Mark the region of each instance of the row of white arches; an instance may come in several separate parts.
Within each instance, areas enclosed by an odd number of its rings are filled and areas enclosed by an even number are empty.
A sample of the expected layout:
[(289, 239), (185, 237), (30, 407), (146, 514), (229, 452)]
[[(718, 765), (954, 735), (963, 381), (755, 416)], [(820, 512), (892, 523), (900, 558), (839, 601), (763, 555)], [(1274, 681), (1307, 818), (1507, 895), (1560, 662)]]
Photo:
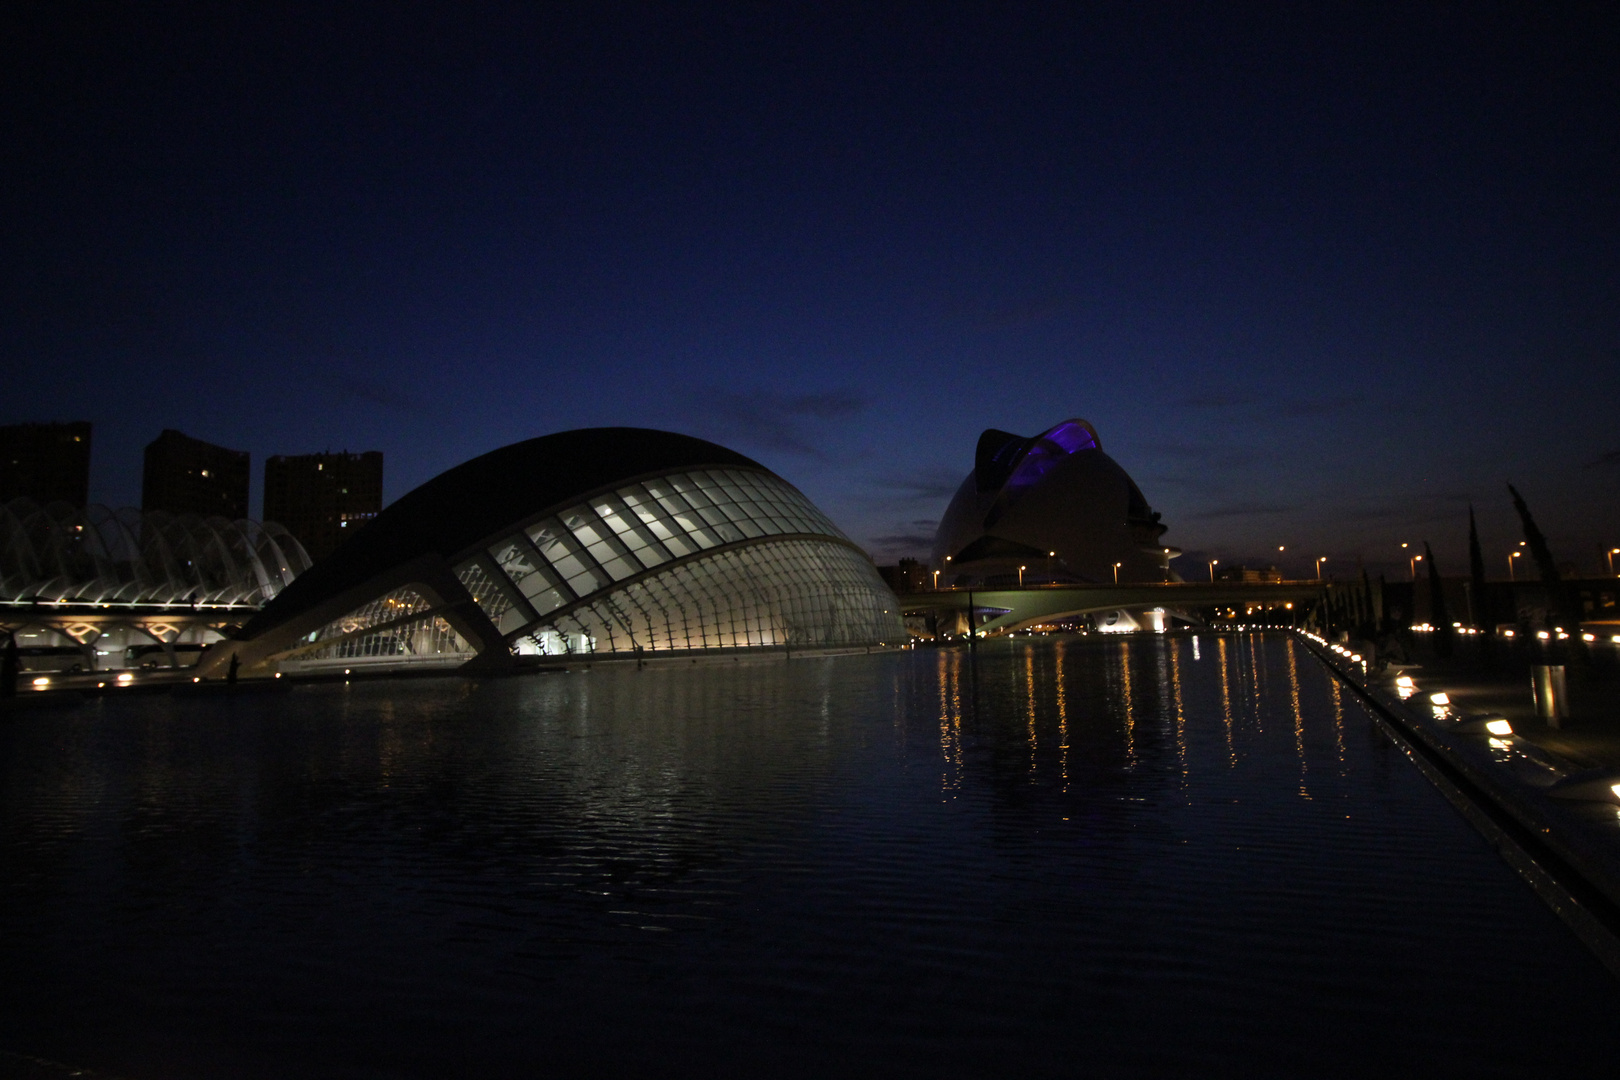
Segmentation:
[(42, 506), (24, 497), (0, 504), (0, 602), (222, 606), (261, 606), (310, 566), (310, 558), (294, 537), (278, 524), (123, 508), (116, 510), (97, 504), (79, 508), (62, 502)]

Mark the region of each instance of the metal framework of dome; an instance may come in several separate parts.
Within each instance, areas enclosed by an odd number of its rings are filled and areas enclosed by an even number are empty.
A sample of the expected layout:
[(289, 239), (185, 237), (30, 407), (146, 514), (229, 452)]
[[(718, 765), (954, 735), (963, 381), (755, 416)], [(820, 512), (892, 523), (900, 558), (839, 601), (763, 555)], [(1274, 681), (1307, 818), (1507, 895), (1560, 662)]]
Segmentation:
[(232, 642), (215, 648), (202, 673), (218, 672), (233, 653), (248, 671), (461, 664), (498, 669), (543, 656), (638, 655), (728, 650), (870, 646), (904, 641), (897, 603), (865, 554), (798, 490), (754, 460), (698, 438), (648, 429), (598, 428), (558, 433), (503, 447), (449, 470), (399, 499), (258, 613)]
[(58, 502), (42, 507), (26, 498), (0, 504), (0, 601), (16, 604), (55, 604), (256, 608), (273, 598), (311, 565), (299, 542), (276, 523), (111, 508), (95, 504), (81, 508)]

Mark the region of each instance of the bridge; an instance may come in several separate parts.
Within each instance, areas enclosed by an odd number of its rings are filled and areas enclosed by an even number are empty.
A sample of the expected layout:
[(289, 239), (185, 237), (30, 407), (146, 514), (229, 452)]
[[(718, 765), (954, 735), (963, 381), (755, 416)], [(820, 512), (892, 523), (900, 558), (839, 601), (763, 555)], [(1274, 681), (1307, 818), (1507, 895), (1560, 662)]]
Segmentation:
[(1274, 583), (1244, 582), (1189, 583), (1183, 582), (1110, 585), (1042, 585), (1013, 589), (977, 589), (957, 588), (904, 593), (898, 596), (903, 614), (916, 615), (949, 611), (998, 612), (975, 629), (981, 634), (1016, 630), (1044, 622), (1116, 610), (1137, 611), (1159, 608), (1168, 610), (1300, 602), (1317, 599), (1332, 584), (1315, 580)]
[[(26, 646), (38, 638), (42, 644), (53, 644), (53, 638), (74, 644), (61, 646), (63, 650), (76, 647), (83, 656), (83, 670), (122, 666), (124, 651), (130, 646), (155, 646), (162, 649), (164, 663), (179, 667), (174, 647), (177, 643), (204, 644), (229, 635), (259, 609), (256, 603), (166, 603), (100, 602), (30, 599), (17, 601), (0, 601), (0, 634), (15, 634), (19, 644)], [(116, 654), (116, 661), (97, 662), (97, 654)]]

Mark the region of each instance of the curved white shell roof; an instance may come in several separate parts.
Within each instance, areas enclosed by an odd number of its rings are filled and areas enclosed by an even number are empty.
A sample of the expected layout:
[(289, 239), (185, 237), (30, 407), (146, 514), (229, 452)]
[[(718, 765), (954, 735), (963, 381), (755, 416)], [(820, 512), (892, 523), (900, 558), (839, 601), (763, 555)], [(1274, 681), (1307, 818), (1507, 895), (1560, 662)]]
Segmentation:
[(111, 508), (95, 504), (80, 509), (61, 502), (41, 507), (27, 498), (0, 504), (0, 601), (102, 603), (157, 605), (260, 606), (310, 567), (310, 559), (299, 543), (280, 524)]

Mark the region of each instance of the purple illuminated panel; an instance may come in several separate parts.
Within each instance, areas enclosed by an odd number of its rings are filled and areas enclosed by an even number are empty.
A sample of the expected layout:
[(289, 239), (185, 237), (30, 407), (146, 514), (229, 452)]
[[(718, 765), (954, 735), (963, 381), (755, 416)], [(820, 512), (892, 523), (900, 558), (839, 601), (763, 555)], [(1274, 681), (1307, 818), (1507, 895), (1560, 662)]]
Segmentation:
[(1032, 440), (1005, 486), (1005, 490), (1015, 495), (1035, 484), (1049, 470), (1072, 454), (1082, 450), (1100, 449), (1094, 433), (1083, 423), (1072, 421), (1058, 425)]
[(1049, 430), (1041, 437), (1056, 444), (1069, 454), (1086, 449), (1097, 449), (1098, 445), (1094, 433), (1082, 424), (1070, 421), (1059, 425)]

